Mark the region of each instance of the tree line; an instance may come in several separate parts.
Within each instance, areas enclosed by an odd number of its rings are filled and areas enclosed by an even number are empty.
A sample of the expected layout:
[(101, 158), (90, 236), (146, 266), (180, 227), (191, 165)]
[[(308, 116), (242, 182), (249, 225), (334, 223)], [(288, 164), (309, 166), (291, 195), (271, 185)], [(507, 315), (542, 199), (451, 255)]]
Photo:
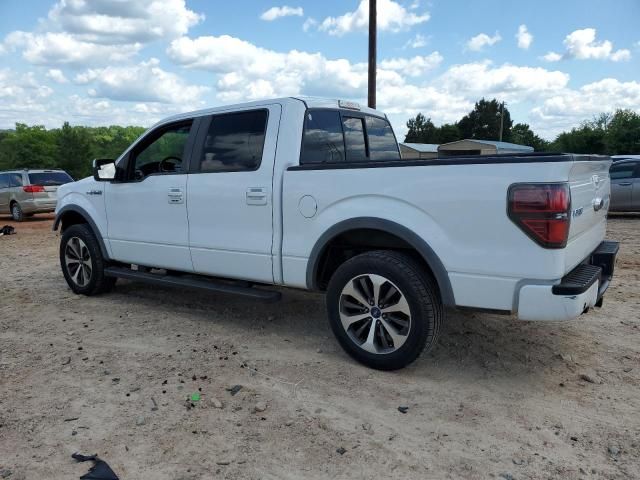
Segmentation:
[(95, 158), (116, 158), (136, 139), (147, 129), (142, 127), (132, 126), (123, 127), (119, 126), (97, 127), (71, 126), (66, 121), (61, 128), (47, 129), (42, 126), (29, 126), (18, 123), (15, 130), (0, 131), (0, 170), (24, 168), (61, 168), (77, 179), (91, 175), (91, 160)]
[[(491, 140), (499, 140), (502, 114), (502, 137), (504, 141), (531, 146), (537, 151), (549, 151), (596, 154), (640, 154), (640, 115), (632, 110), (618, 110), (614, 113), (604, 113), (567, 132), (563, 132), (550, 142), (541, 138), (525, 123), (513, 123), (508, 107), (502, 111), (501, 104), (497, 99), (487, 100), (481, 99), (470, 112), (457, 122), (435, 126), (431, 119), (419, 114), (407, 122), (408, 132), (403, 141), (413, 143), (429, 143), (440, 144), (468, 138)], [(135, 126), (119, 126), (97, 127), (72, 126), (66, 121), (61, 128), (47, 129), (43, 126), (29, 126), (18, 122), (15, 129), (0, 131), (0, 170), (23, 168), (62, 168), (76, 178), (82, 178), (91, 174), (91, 158), (116, 158), (137, 138), (144, 132), (146, 128)]]
[(509, 110), (496, 99), (488, 100), (482, 99), (474, 105), (474, 109), (456, 123), (446, 123), (440, 126), (435, 126), (431, 119), (420, 113), (407, 122), (408, 132), (404, 141), (410, 143), (422, 143), (441, 144), (463, 139), (499, 140), (502, 126), (502, 140), (532, 147), (537, 151), (546, 151), (610, 155), (625, 154), (640, 154), (640, 114), (633, 111), (620, 109), (612, 113), (603, 113), (592, 119), (584, 122), (567, 132), (563, 132), (550, 142), (535, 134), (527, 123), (513, 123)]

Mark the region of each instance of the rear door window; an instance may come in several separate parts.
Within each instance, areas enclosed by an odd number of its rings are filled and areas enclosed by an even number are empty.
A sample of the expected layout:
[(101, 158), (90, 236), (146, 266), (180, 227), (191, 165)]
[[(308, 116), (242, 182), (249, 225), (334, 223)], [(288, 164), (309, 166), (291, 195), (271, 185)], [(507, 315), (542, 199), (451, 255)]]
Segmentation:
[(251, 171), (258, 169), (261, 163), (262, 159), (268, 115), (267, 109), (216, 115), (212, 117), (208, 132), (205, 141), (200, 166), (200, 172), (218, 172)]
[(366, 121), (368, 140), (369, 152), (370, 160), (375, 161), (383, 161), (400, 160), (400, 156), (397, 143), (391, 127), (385, 119), (371, 116), (367, 116)]
[(0, 174), (0, 189), (7, 188), (9, 187), (9, 174)]
[(300, 164), (323, 163), (337, 163), (344, 162), (345, 158), (344, 140), (341, 122), (340, 113), (335, 110), (309, 110), (306, 115), (304, 129), (301, 160)]
[(73, 179), (65, 172), (42, 172), (38, 173), (28, 173), (30, 184), (34, 185), (47, 186), (59, 186), (68, 183), (73, 182)]

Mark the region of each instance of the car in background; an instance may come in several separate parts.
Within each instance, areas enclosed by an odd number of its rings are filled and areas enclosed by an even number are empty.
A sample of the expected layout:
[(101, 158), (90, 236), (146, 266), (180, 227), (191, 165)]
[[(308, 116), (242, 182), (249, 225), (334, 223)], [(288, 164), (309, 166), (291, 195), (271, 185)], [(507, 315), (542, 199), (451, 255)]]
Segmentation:
[(617, 162), (625, 160), (640, 160), (640, 155), (636, 155), (628, 154), (626, 155), (613, 155), (611, 156), (612, 162)]
[(611, 196), (610, 211), (627, 212), (640, 212), (640, 159), (625, 159), (614, 162), (610, 168)]
[(14, 220), (20, 222), (25, 218), (37, 213), (47, 213), (55, 211), (57, 200), (57, 193), (58, 187), (75, 180), (69, 174), (62, 170), (22, 169), (24, 170), (0, 171), (0, 214), (11, 214)]

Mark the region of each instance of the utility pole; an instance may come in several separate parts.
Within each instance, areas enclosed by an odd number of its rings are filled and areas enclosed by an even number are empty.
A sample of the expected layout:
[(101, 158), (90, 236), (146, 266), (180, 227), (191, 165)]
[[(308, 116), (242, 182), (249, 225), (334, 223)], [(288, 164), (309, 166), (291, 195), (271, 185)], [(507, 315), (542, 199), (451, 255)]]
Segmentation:
[(499, 137), (499, 141), (502, 141), (503, 139), (504, 112), (504, 104), (505, 106), (504, 100), (501, 104), (500, 124), (500, 130)]
[(369, 37), (368, 60), (368, 106), (371, 108), (376, 108), (376, 71), (377, 49), (377, 11), (376, 0), (369, 0)]

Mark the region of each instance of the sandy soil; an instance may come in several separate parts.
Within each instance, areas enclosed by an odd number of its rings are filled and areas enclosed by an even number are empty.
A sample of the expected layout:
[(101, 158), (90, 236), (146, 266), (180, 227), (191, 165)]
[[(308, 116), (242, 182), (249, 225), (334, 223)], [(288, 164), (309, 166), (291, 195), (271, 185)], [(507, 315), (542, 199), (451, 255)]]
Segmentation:
[[(361, 367), (344, 354), (330, 333), (321, 296), (286, 289), (282, 303), (266, 305), (221, 295), (195, 293), (121, 282), (112, 294), (89, 298), (72, 294), (64, 282), (57, 260), (58, 238), (50, 229), (52, 217), (42, 216), (16, 226), (18, 235), (0, 238), (0, 479), (74, 479), (87, 472), (89, 466), (71, 460), (72, 452), (99, 453), (123, 480), (239, 478), (286, 479), (311, 478), (514, 478), (640, 478), (640, 216), (612, 217), (609, 236), (622, 242), (615, 280), (602, 308), (566, 324), (528, 323), (494, 315), (450, 312), (438, 347), (407, 369), (389, 374)], [(202, 398), (192, 406), (184, 400), (198, 391)], [(235, 396), (225, 389), (235, 385), (244, 386)], [(410, 407), (405, 415), (398, 406)]]

